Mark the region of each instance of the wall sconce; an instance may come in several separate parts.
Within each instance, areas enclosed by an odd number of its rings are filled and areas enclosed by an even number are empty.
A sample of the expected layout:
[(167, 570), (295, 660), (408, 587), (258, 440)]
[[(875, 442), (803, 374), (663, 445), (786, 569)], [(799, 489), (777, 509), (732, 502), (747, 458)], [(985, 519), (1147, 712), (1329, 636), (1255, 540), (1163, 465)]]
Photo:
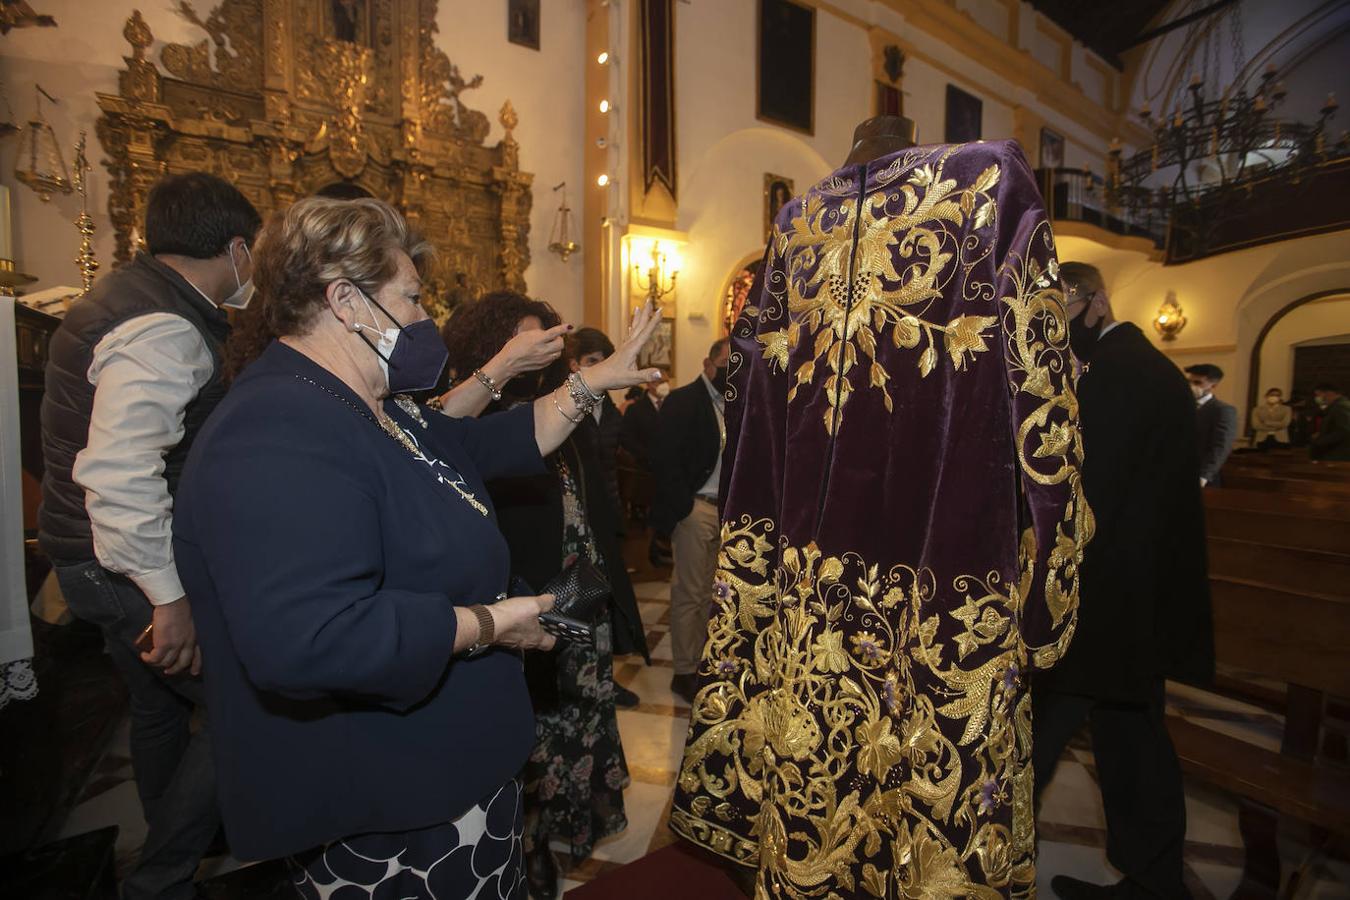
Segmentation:
[(1153, 324), (1163, 341), (1170, 341), (1175, 339), (1185, 327), (1187, 320), (1181, 307), (1176, 301), (1175, 293), (1169, 291), (1166, 299), (1159, 308), (1153, 320)]
[(633, 278), (636, 293), (640, 293), (655, 306), (659, 306), (664, 298), (674, 293), (682, 261), (676, 244), (658, 239), (635, 239), (631, 246)]

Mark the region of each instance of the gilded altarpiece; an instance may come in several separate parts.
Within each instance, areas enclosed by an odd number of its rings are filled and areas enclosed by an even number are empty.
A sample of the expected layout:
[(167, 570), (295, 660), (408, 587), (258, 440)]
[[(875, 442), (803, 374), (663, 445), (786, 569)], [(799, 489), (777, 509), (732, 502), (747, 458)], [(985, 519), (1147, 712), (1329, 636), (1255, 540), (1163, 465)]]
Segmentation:
[(236, 184), (265, 216), (334, 182), (351, 184), (396, 205), (437, 248), (439, 261), (430, 286), (434, 313), (443, 317), (452, 298), (503, 288), (525, 291), (532, 175), (520, 171), (516, 113), (508, 100), (499, 113), (505, 136), (494, 146), (484, 144), (491, 128), (487, 116), (464, 105), (461, 95), (481, 85), (481, 77), (467, 79), (437, 46), (437, 0), (224, 0), (204, 20), (185, 2), (178, 11), (206, 35), (196, 44), (158, 44), (138, 10), (129, 18), (123, 33), (132, 48), (117, 94), (97, 94), (102, 113), (97, 128), (110, 172), (109, 215), (116, 235), (116, 260), (128, 260), (142, 224), (147, 193), (160, 174), (196, 170), (212, 171)]

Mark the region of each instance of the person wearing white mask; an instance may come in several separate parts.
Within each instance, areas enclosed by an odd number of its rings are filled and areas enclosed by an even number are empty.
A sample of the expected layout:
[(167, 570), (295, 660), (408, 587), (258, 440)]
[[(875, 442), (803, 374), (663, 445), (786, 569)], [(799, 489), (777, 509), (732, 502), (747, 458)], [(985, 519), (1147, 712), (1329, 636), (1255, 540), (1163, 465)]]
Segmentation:
[[(411, 397), (436, 386), (450, 357), (425, 307), (423, 280), (431, 248), (389, 204), (374, 199), (338, 200), (310, 196), (293, 204), (262, 231), (256, 251), (259, 294), (275, 341), (241, 374), (194, 443), (174, 510), (174, 547), (199, 622), (209, 706), (228, 711), (213, 731), (221, 807), (232, 854), (242, 860), (287, 858), (300, 897), (509, 897), (523, 900), (521, 779), (537, 734), (520, 651), (553, 646), (540, 620), (554, 598), (519, 592), (511, 554), (487, 482), (548, 473), (545, 464), (607, 392), (654, 379), (657, 372), (636, 368), (637, 357), (661, 319), (653, 304), (644, 304), (615, 354), (527, 402), (482, 418), (441, 415)], [(544, 342), (557, 355), (571, 326), (557, 322)], [(476, 377), (473, 390), (500, 393)]]
[(219, 826), (213, 765), (204, 727), (192, 732), (193, 711), (204, 704), (193, 614), (176, 568), (172, 545), (173, 501), (190, 445), (225, 391), (221, 359), (230, 324), (222, 307), (243, 308), (252, 295), (250, 246), (262, 222), (256, 209), (238, 189), (214, 175), (195, 172), (163, 177), (149, 193), (145, 224), (146, 252), (101, 278), (87, 296), (74, 304), (51, 340), (41, 418), (45, 466), (39, 540), (55, 571), (72, 614), (102, 628), (109, 654), (131, 693), (131, 752), (148, 832), (139, 862), (122, 886), (126, 900), (193, 897), (193, 874)]
[(1286, 447), (1290, 444), (1289, 429), (1293, 416), (1293, 411), (1284, 401), (1281, 388), (1272, 387), (1266, 393), (1264, 403), (1258, 404), (1250, 412), (1250, 425), (1254, 432), (1253, 446), (1260, 449), (1267, 449), (1271, 446)]

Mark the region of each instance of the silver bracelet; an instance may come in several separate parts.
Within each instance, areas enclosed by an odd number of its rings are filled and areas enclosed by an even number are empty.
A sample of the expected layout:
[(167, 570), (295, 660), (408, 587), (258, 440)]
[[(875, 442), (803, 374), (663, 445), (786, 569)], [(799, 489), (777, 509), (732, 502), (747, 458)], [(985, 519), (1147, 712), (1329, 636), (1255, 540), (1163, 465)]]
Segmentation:
[(578, 371), (573, 374), (584, 390), (588, 393), (595, 403), (601, 402), (604, 395), (593, 391), (586, 382), (581, 372)]
[(585, 384), (578, 373), (572, 373), (567, 380), (567, 384), (569, 396), (579, 411), (579, 421), (592, 412), (599, 400)]
[(555, 407), (560, 415), (569, 422), (574, 425), (578, 424), (584, 420), (585, 412), (576, 418), (573, 418), (564, 411), (557, 399), (557, 391), (555, 390), (550, 396)]
[(473, 376), (489, 393), (493, 401), (499, 401), (503, 398), (500, 388), (492, 378), (479, 368), (473, 372)]

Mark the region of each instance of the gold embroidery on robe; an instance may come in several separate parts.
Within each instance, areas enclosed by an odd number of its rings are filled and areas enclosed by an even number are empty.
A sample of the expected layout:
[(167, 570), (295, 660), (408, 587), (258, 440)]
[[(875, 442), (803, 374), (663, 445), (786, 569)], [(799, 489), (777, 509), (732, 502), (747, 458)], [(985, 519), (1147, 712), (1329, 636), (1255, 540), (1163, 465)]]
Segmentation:
[[(1053, 665), (1068, 646), (1076, 621), (1079, 567), (1094, 525), (1079, 479), (1082, 445), (1069, 367), (1067, 322), (1049, 225), (1042, 214), (993, 265), (994, 191), (1009, 170), (986, 163), (964, 188), (943, 173), (956, 148), (902, 154), (867, 181), (876, 187), (859, 202), (859, 180), (836, 175), (798, 201), (779, 223), (761, 296), (738, 325), (739, 366), (760, 366), (773, 395), (759, 399), (777, 415), (804, 395), (825, 400), (825, 431), (838, 436), (849, 393), (876, 389), (891, 414), (893, 381), (923, 382), (942, 364), (956, 380), (998, 370), (978, 396), (1005, 403), (1005, 496), (1041, 500), (1035, 519), (991, 539), (1000, 563), (973, 571), (937, 571), (919, 564), (867, 558), (831, 534), (816, 541), (786, 539), (770, 510), (746, 512), (764, 496), (737, 508), (734, 482), (722, 531), (714, 605), (670, 827), (734, 862), (757, 867), (756, 899), (1028, 897), (1035, 887), (1030, 670)], [(887, 352), (888, 371), (876, 359), (886, 340), (899, 354)], [(1019, 151), (1012, 175), (1030, 180)], [(750, 464), (769, 469), (783, 461), (750, 458)], [(879, 513), (857, 498), (862, 518)], [(762, 444), (784, 452), (779, 438)]]

